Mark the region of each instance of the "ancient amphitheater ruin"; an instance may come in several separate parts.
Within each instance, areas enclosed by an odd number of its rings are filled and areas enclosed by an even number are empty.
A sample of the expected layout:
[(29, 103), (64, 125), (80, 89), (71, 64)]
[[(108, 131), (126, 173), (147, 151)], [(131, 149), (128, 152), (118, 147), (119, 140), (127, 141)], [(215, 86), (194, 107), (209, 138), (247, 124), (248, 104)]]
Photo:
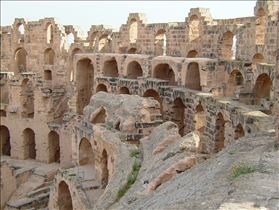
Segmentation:
[[(248, 138), (253, 142), (262, 137), (258, 142), (271, 139), (273, 150), (278, 158), (279, 78), (279, 1), (256, 1), (254, 8), (246, 8), (254, 11), (254, 16), (229, 19), (213, 19), (209, 8), (191, 8), (183, 22), (148, 24), (145, 13), (130, 13), (126, 22), (116, 31), (104, 25), (93, 25), (85, 35), (78, 26), (62, 25), (56, 18), (45, 18), (32, 22), (22, 18), (16, 18), (12, 26), (1, 26), (1, 105), (0, 109), (1, 123), (1, 209), (149, 209), (145, 205), (153, 209), (169, 208), (170, 202), (162, 193), (161, 200), (145, 201), (168, 187), (167, 195), (175, 192), (175, 182), (181, 180), (197, 170), (201, 171), (215, 159), (229, 153), (228, 158), (245, 156), (246, 152), (237, 152), (240, 146), (230, 153), (230, 145), (239, 145)], [(204, 209), (203, 204), (207, 199), (200, 201), (200, 206), (185, 207), (191, 202), (187, 196), (187, 202), (180, 199), (181, 203), (172, 201), (172, 205), (182, 209)], [(274, 190), (275, 202), (268, 201), (269, 209), (277, 209), (279, 197)], [(131, 176), (136, 179), (125, 188)], [(255, 202), (253, 208), (264, 206)], [(213, 205), (205, 209), (218, 209)], [(70, 44), (70, 36), (75, 40)]]

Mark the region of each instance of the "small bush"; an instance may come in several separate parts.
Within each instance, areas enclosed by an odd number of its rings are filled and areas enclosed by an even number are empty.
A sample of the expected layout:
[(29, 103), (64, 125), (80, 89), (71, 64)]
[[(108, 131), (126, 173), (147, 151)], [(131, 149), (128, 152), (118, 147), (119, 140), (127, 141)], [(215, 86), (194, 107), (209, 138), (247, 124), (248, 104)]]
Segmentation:
[(269, 99), (267, 96), (266, 101), (270, 101), (270, 97)]
[(134, 149), (130, 150), (130, 157), (135, 157), (138, 153), (139, 155), (139, 150), (137, 149)]
[(229, 153), (230, 155), (234, 155), (236, 153), (234, 151), (230, 151)]
[(115, 82), (117, 80), (113, 77), (111, 78), (110, 79), (111, 82)]
[(141, 167), (141, 163), (136, 161), (135, 161), (133, 165), (133, 171), (139, 171), (140, 167)]
[(128, 184), (132, 185), (132, 183), (133, 185), (136, 180), (138, 175), (138, 171), (134, 171), (133, 173), (129, 175), (128, 180), (127, 179)]
[(248, 166), (248, 163), (246, 163), (243, 161), (239, 163), (232, 166), (230, 176), (231, 174), (231, 178), (236, 178), (241, 175), (244, 174), (252, 173), (256, 170), (254, 166)]
[(124, 196), (125, 192), (126, 191), (122, 188), (121, 187), (118, 191), (118, 196), (120, 197)]
[(69, 174), (69, 176), (76, 176), (76, 174)]
[(154, 115), (153, 117), (152, 115), (150, 118), (151, 121), (154, 121), (155, 119)]

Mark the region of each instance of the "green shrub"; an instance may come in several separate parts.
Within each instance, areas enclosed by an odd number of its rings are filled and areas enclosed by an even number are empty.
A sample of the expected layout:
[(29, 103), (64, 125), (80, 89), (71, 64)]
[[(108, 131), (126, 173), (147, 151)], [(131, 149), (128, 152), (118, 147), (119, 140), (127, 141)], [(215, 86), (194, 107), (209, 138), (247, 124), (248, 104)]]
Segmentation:
[(130, 157), (135, 157), (138, 153), (139, 155), (139, 150), (137, 149), (134, 149), (130, 150)]
[(133, 165), (133, 171), (139, 171), (140, 167), (141, 167), (141, 163), (136, 161), (135, 161)]
[(124, 196), (125, 192), (126, 191), (122, 188), (121, 187), (118, 191), (118, 196), (120, 197)]
[(69, 176), (76, 176), (76, 174), (69, 174)]
[(117, 80), (113, 77), (111, 78), (110, 79), (111, 82), (115, 82)]
[(230, 174), (231, 178), (236, 178), (241, 175), (244, 174), (252, 173), (256, 170), (254, 166), (248, 166), (248, 163), (246, 163), (243, 161), (239, 163), (232, 166)]

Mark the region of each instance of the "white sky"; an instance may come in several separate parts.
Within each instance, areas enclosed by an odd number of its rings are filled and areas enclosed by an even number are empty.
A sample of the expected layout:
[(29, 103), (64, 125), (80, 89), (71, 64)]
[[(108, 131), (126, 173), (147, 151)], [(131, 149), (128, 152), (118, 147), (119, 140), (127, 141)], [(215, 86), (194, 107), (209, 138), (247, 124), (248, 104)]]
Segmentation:
[(202, 7), (210, 8), (211, 14), (214, 19), (219, 19), (254, 16), (254, 8), (256, 4), (256, 0), (244, 1), (162, 1), (5, 1), (1, 0), (1, 25), (3, 26), (12, 25), (15, 18), (25, 18), (31, 21), (37, 21), (46, 17), (54, 17), (59, 18), (61, 25), (77, 25), (81, 27), (85, 34), (89, 31), (92, 25), (98, 25), (100, 24), (109, 25), (116, 29), (120, 28), (121, 24), (125, 24), (130, 13), (134, 13), (139, 12), (146, 13), (147, 21), (149, 23), (180, 22), (184, 22), (191, 8)]

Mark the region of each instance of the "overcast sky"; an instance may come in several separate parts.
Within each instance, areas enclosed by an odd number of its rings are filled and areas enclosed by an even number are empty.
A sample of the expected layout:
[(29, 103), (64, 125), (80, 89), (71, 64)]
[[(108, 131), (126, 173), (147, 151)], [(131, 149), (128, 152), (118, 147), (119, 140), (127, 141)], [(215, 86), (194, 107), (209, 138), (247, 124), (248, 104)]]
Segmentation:
[(120, 28), (121, 24), (125, 24), (130, 13), (141, 12), (146, 14), (148, 24), (149, 23), (178, 22), (184, 22), (191, 8), (202, 7), (210, 8), (211, 14), (214, 19), (254, 16), (254, 8), (256, 4), (256, 0), (246, 1), (5, 1), (1, 0), (1, 25), (3, 26), (12, 25), (15, 18), (25, 18), (31, 21), (37, 21), (46, 17), (54, 17), (59, 18), (61, 24), (66, 25), (79, 25), (85, 33), (90, 30), (91, 25), (98, 25), (100, 24), (109, 25), (116, 29)]

